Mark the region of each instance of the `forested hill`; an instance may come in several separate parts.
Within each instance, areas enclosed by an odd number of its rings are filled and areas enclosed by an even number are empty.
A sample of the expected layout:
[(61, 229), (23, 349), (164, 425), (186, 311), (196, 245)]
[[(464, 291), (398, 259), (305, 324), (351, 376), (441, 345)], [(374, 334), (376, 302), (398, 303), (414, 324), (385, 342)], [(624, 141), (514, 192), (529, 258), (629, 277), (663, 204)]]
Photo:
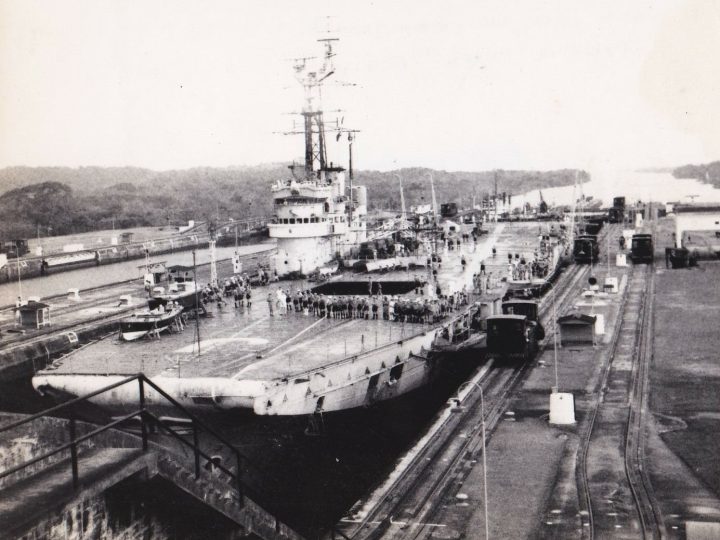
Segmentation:
[(675, 178), (687, 178), (696, 179), (705, 183), (709, 183), (715, 187), (720, 189), (720, 161), (716, 161), (706, 164), (694, 165), (690, 164), (681, 166), (674, 169), (672, 173)]
[[(181, 224), (191, 220), (242, 218), (249, 215), (269, 215), (272, 211), (270, 186), (275, 179), (290, 176), (286, 163), (253, 167), (203, 168), (161, 172), (131, 167), (112, 168), (94, 167), (69, 168), (59, 167), (16, 167), (0, 169), (0, 237), (7, 239), (35, 236), (38, 226), (43, 235), (55, 235), (111, 228), (114, 219), (116, 228)], [(354, 183), (368, 186), (369, 209), (384, 208), (399, 209), (399, 184), (396, 174), (402, 177), (407, 205), (430, 203), (430, 173), (433, 177), (438, 202), (457, 202), (461, 206), (470, 206), (473, 195), (478, 199), (493, 191), (495, 174), (498, 181), (498, 191), (516, 194), (539, 188), (573, 184), (576, 170), (541, 171), (454, 172), (440, 171), (423, 168), (408, 168), (395, 171), (356, 171)], [(581, 182), (587, 179), (586, 173), (580, 172)]]

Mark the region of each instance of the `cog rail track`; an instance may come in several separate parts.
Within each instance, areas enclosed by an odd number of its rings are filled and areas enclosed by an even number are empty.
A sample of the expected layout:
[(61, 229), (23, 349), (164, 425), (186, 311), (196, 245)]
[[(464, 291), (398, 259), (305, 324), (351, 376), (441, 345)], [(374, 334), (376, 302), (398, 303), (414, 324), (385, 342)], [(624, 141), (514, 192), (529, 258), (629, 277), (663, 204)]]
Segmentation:
[[(464, 412), (447, 416), (414, 456), (405, 468), (377, 500), (367, 514), (356, 520), (344, 520), (343, 530), (334, 530), (337, 536), (349, 539), (372, 540), (382, 538), (404, 539), (425, 537), (432, 533), (434, 523), (429, 523), (439, 510), (437, 502), (447, 495), (451, 487), (469, 472), (467, 467), (463, 467), (468, 459), (479, 458), (482, 454), (481, 426), (484, 420), (486, 441), (499, 422), (512, 396), (523, 380), (532, 363), (527, 363), (512, 370), (494, 370), (492, 359), (482, 367), (462, 401)], [(555, 295), (556, 311), (560, 312), (570, 303), (581, 279), (589, 273), (591, 266), (574, 264), (554, 283), (554, 292), (546, 293), (540, 303), (539, 316), (544, 324), (553, 320), (552, 296)], [(481, 386), (484, 400), (484, 419), (480, 413), (478, 385)], [(548, 334), (541, 344), (540, 353), (551, 342), (552, 336)]]
[(581, 513), (585, 516), (583, 524), (583, 537), (591, 540), (597, 537), (658, 539), (666, 537), (661, 514), (645, 468), (644, 421), (648, 400), (648, 381), (650, 364), (652, 357), (652, 334), (654, 278), (654, 266), (648, 265), (642, 268), (633, 265), (620, 308), (620, 322), (613, 337), (609, 358), (602, 375), (598, 397), (589, 413), (579, 450), (576, 476), (581, 500)]

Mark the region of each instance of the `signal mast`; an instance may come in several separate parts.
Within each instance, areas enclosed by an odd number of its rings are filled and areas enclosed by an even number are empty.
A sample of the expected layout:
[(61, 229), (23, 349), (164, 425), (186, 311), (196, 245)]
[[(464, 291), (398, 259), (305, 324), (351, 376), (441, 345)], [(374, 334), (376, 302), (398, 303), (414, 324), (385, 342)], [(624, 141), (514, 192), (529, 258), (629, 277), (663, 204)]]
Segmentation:
[[(316, 40), (324, 45), (324, 53), (322, 57), (313, 56), (293, 58), (293, 67), (295, 78), (304, 89), (304, 105), (300, 114), (303, 118), (303, 129), (284, 133), (287, 134), (304, 134), (304, 178), (309, 179), (317, 179), (321, 176), (320, 171), (337, 168), (331, 163), (328, 168), (326, 141), (326, 133), (335, 132), (337, 140), (347, 133), (348, 149), (348, 224), (352, 228), (354, 207), (353, 196), (353, 144), (359, 130), (344, 128), (344, 116), (327, 125), (324, 118), (324, 112), (342, 113), (342, 110), (322, 111), (322, 87), (329, 78), (335, 74), (334, 58), (336, 54), (333, 49), (334, 43), (339, 41), (339, 38), (327, 37)], [(356, 86), (351, 83), (337, 82), (337, 84), (348, 86)], [(289, 166), (295, 176), (296, 164)]]

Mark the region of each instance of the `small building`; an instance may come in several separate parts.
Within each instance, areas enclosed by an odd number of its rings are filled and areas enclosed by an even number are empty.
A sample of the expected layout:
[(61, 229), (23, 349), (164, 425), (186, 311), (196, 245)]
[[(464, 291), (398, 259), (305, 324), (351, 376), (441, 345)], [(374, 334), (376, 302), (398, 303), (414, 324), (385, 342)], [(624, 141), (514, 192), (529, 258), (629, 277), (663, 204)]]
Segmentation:
[(119, 236), (120, 243), (132, 243), (134, 238), (134, 232), (121, 232)]
[(39, 329), (50, 324), (50, 307), (48, 304), (41, 302), (30, 301), (27, 303), (17, 308), (20, 314), (20, 324), (24, 327)]
[(560, 330), (560, 346), (573, 345), (592, 345), (594, 342), (594, 333), (596, 317), (576, 312), (564, 316), (557, 319)]

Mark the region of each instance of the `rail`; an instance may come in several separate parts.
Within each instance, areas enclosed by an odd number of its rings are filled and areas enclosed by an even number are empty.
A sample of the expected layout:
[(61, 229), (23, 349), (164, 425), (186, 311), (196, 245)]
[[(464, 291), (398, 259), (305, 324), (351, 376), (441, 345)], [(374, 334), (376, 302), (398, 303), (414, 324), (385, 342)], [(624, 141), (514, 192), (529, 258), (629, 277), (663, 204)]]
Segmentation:
[[(235, 485), (240, 505), (243, 500), (243, 487), (241, 474), (243, 460), (238, 449), (212, 428), (189, 411), (143, 374), (137, 374), (129, 377), (85, 395), (0, 427), (0, 434), (13, 430), (50, 415), (66, 415), (68, 419), (69, 441), (8, 469), (0, 472), (0, 479), (10, 476), (62, 452), (70, 451), (70, 464), (72, 472), (73, 488), (77, 489), (80, 484), (80, 477), (78, 453), (79, 445), (111, 429), (119, 427), (136, 418), (140, 420), (142, 450), (149, 451), (149, 427), (156, 427), (193, 451), (195, 478), (201, 478), (201, 460), (228, 476)], [(138, 382), (138, 408), (108, 423), (81, 435), (77, 435), (77, 420), (73, 408), (79, 404), (88, 403), (90, 399), (124, 385)], [(150, 387), (190, 420), (192, 431), (192, 441), (188, 440), (146, 408), (145, 389)], [(217, 462), (200, 448), (199, 434), (203, 432), (211, 436), (228, 449), (235, 456), (237, 471), (232, 471)]]
[[(462, 400), (463, 409), (467, 414), (452, 414), (440, 418), (433, 432), (394, 480), (379, 494), (378, 498), (358, 521), (346, 520), (344, 529), (337, 523), (330, 533), (345, 538), (373, 540), (383, 538), (407, 539), (432, 536), (432, 523), (442, 522), (442, 507), (436, 503), (447, 496), (460, 475), (467, 474), (462, 465), (469, 455), (475, 460), (483, 450), (477, 427), (484, 423), (486, 437), (490, 437), (501, 418), (515, 390), (524, 379), (531, 366), (527, 362), (510, 370), (495, 370), (493, 361), (489, 359), (475, 376), (472, 388)], [(574, 265), (555, 279), (556, 301), (561, 309), (570, 303), (577, 285), (590, 269), (588, 265)], [(538, 316), (546, 324), (552, 316), (552, 303), (547, 294), (542, 297)], [(480, 392), (474, 392), (478, 387), (484, 395), (484, 410), (480, 411), (475, 407), (480, 398)], [(542, 350), (552, 338), (548, 334), (541, 344)], [(403, 516), (404, 521), (394, 523), (391, 516)], [(460, 432), (468, 433), (466, 437), (458, 438)], [(391, 529), (393, 523), (398, 526)]]
[[(627, 495), (621, 500), (634, 507), (642, 538), (664, 538), (666, 534), (662, 517), (644, 465), (644, 416), (648, 398), (648, 372), (652, 351), (653, 268), (650, 264), (642, 270), (633, 266), (630, 273), (630, 278), (618, 312), (619, 322), (615, 329), (610, 348), (610, 359), (603, 369), (600, 384), (601, 394), (612, 390), (612, 367), (616, 356), (625, 344), (633, 346), (631, 374), (627, 391), (627, 410), (621, 450), (621, 456), (624, 467), (622, 480), (617, 478), (618, 482), (625, 481)], [(587, 526), (583, 528), (583, 538), (593, 539), (601, 533), (597, 530), (607, 526), (605, 512), (596, 512), (594, 507), (606, 497), (593, 482), (588, 471), (588, 457), (592, 438), (597, 433), (602, 433), (605, 426), (601, 417), (602, 400), (597, 400), (588, 413), (587, 425), (583, 429), (581, 447), (578, 453), (577, 479)], [(637, 313), (628, 309), (631, 297), (640, 304)]]
[(667, 537), (663, 518), (646, 468), (645, 443), (645, 434), (644, 430), (646, 410), (649, 400), (649, 371), (652, 358), (654, 310), (654, 269), (649, 264), (646, 270), (649, 281), (640, 317), (638, 332), (637, 360), (634, 364), (630, 393), (625, 448), (625, 471), (637, 510), (644, 537), (658, 539)]

